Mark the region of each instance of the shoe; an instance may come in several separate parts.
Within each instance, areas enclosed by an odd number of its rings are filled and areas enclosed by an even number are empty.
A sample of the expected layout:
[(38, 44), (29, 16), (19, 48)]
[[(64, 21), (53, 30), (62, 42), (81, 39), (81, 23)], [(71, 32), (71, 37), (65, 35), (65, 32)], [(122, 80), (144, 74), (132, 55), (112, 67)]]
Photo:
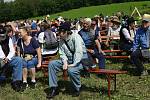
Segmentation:
[(22, 88), (25, 90), (28, 86), (27, 82), (23, 82), (22, 84)]
[(50, 99), (59, 94), (59, 92), (57, 88), (58, 87), (52, 87), (51, 86), (50, 91), (47, 96), (47, 97), (45, 98)]
[(35, 89), (36, 85), (36, 82), (31, 82), (30, 84), (30, 88)]
[(80, 73), (81, 77), (88, 78), (90, 78), (90, 74), (87, 70), (84, 70), (80, 71)]
[(80, 91), (75, 91), (72, 95), (72, 97), (79, 97), (80, 93)]
[(0, 76), (0, 81), (5, 81), (6, 80), (6, 76)]
[(0, 76), (0, 87), (4, 82), (5, 84), (6, 78), (5, 76), (4, 76)]
[(148, 74), (147, 70), (146, 70), (142, 72), (141, 75), (142, 76), (147, 76)]
[(17, 92), (23, 92), (24, 90), (22, 86), (23, 86), (22, 81), (18, 80), (13, 82), (12, 81), (12, 85), (11, 83), (13, 90), (15, 90)]

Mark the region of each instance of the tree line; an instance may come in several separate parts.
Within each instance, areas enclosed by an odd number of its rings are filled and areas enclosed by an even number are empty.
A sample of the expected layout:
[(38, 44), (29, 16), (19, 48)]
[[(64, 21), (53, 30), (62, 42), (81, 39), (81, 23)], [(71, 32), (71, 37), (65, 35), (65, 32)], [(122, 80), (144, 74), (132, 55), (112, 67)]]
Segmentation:
[[(42, 16), (42, 15), (51, 14), (59, 12), (66, 11), (70, 9), (73, 9), (82, 7), (93, 6), (105, 4), (116, 3), (132, 1), (141, 1), (139, 0), (16, 0), (13, 2), (7, 2), (5, 3), (1, 0), (0, 3), (0, 22), (2, 22), (14, 20), (21, 19), (25, 19), (33, 17)], [(145, 0), (140, 0), (143, 1), (147, 1)]]

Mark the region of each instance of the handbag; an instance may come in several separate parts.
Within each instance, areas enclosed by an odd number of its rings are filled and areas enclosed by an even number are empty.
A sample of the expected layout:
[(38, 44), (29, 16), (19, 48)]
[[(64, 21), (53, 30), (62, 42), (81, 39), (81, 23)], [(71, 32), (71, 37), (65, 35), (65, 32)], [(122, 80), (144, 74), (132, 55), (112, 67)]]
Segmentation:
[(22, 50), (23, 52), (21, 57), (26, 61), (32, 60), (32, 58), (35, 57), (31, 54), (25, 54), (24, 51), (24, 47), (22, 39), (21, 42)]
[(25, 60), (27, 61), (32, 60), (33, 56), (34, 55), (29, 54), (25, 54), (24, 57)]

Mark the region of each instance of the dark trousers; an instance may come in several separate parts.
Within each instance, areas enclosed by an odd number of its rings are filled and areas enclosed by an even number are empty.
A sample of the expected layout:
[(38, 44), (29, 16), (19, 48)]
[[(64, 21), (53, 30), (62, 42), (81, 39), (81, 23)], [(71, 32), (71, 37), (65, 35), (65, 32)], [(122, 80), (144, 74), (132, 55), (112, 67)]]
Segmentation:
[(143, 56), (142, 58), (142, 54), (140, 50), (137, 50), (131, 53), (131, 59), (136, 67), (137, 67), (137, 73), (140, 74), (141, 74), (142, 71), (144, 71), (144, 66), (142, 62)]
[(88, 57), (97, 58), (99, 62), (98, 64), (100, 69), (105, 69), (105, 56), (101, 53), (98, 52), (97, 48), (94, 48), (94, 54), (88, 53)]

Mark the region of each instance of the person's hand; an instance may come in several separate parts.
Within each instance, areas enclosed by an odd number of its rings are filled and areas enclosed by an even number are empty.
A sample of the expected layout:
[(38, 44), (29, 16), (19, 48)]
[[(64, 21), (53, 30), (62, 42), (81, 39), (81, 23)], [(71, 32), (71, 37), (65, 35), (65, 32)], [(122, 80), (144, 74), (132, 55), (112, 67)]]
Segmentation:
[(63, 68), (63, 70), (67, 70), (68, 66), (68, 65), (67, 61), (64, 61)]
[(74, 67), (76, 65), (72, 64), (69, 64), (68, 67)]
[(41, 63), (38, 63), (36, 67), (39, 68), (41, 67)]
[(105, 43), (106, 47), (109, 47), (109, 43)]
[(99, 53), (101, 53), (105, 56), (106, 55), (104, 51), (99, 51)]
[(3, 61), (5, 64), (9, 62), (9, 59), (8, 58), (4, 58)]
[(94, 50), (90, 50), (88, 51), (92, 54), (94, 54)]

